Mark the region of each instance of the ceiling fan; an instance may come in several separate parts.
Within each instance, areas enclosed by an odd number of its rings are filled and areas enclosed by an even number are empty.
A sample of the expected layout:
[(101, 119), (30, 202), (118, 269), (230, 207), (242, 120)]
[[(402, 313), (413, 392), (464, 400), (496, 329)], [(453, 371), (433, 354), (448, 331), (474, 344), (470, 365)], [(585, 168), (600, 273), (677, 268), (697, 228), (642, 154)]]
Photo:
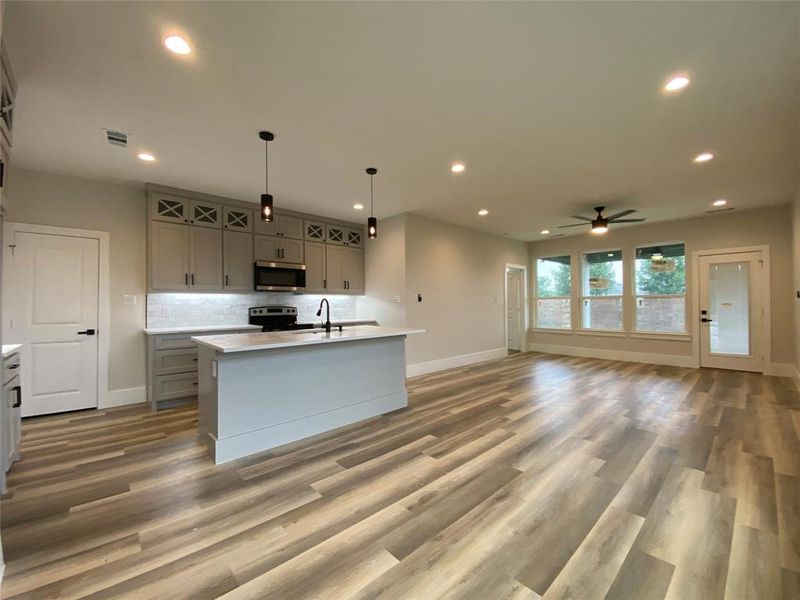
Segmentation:
[(582, 221), (581, 223), (577, 223), (565, 225), (560, 225), (559, 228), (566, 228), (586, 225), (587, 223), (591, 223), (591, 233), (596, 234), (602, 234), (608, 232), (608, 225), (612, 223), (628, 223), (643, 222), (647, 218), (638, 218), (626, 219), (622, 217), (638, 212), (634, 209), (627, 209), (607, 217), (602, 214), (605, 209), (602, 205), (594, 208), (598, 215), (593, 218), (577, 215), (572, 215), (572, 218)]

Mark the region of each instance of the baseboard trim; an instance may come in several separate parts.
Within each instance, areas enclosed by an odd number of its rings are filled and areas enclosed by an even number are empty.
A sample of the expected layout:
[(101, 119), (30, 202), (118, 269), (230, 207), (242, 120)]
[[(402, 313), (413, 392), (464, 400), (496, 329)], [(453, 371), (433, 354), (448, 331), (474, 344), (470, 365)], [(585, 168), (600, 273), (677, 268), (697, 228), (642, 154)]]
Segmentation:
[(134, 404), (146, 403), (146, 388), (142, 386), (136, 387), (113, 390), (108, 390), (103, 396), (101, 400), (98, 404), (98, 409), (104, 409)]
[(786, 363), (767, 363), (763, 374), (773, 376), (794, 378), (796, 375), (796, 371), (794, 365)]
[(440, 359), (406, 365), (406, 377), (414, 377), (443, 370), (465, 366), (473, 364), (506, 357), (508, 353), (507, 348), (496, 348), (494, 349), (466, 354), (452, 356)]
[(610, 360), (692, 368), (696, 366), (694, 357), (686, 355), (675, 355), (627, 351), (607, 350), (590, 347), (583, 347), (545, 344), (532, 342), (528, 344), (528, 350), (538, 352), (553, 354)]
[(795, 366), (792, 378), (797, 389), (800, 391), (800, 370), (798, 370)]

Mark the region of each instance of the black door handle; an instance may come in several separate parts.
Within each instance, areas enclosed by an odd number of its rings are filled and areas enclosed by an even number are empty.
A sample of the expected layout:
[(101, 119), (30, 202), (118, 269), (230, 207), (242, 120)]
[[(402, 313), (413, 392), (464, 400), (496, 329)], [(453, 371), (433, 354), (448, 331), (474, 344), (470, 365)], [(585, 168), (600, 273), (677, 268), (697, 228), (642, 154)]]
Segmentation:
[(712, 322), (712, 319), (708, 319), (708, 318), (703, 317), (699, 320), (703, 323), (707, 323)]
[(78, 335), (84, 335), (91, 336), (95, 335), (96, 331), (95, 329), (88, 329), (86, 330), (77, 332)]
[(17, 385), (12, 388), (12, 391), (16, 393), (16, 399), (13, 405), (12, 404), (12, 408), (17, 408), (21, 406), (22, 400), (21, 386)]

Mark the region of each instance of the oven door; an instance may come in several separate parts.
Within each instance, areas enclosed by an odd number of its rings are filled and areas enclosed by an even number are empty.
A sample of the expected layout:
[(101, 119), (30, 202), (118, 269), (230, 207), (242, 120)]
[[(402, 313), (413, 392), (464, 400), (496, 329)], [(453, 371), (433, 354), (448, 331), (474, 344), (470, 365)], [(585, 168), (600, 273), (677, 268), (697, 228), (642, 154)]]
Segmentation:
[(280, 263), (258, 261), (254, 263), (254, 276), (255, 290), (260, 291), (304, 291), (306, 286), (306, 267), (303, 265)]

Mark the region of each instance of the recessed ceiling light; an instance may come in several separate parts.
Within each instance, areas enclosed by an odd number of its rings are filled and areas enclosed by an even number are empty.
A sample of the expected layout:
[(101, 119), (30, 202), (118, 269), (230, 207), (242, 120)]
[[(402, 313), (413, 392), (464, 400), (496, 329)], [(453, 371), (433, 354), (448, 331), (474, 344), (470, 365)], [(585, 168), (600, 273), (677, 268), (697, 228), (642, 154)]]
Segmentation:
[(723, 199), (719, 199), (713, 202), (713, 206), (715, 206), (719, 207), (724, 206), (727, 204), (727, 200)]
[(156, 160), (155, 156), (149, 153), (145, 152), (141, 152), (136, 156), (141, 160), (147, 162), (152, 162)]
[(185, 39), (178, 35), (170, 35), (164, 39), (164, 45), (173, 53), (181, 55), (186, 55), (190, 54), (192, 50), (190, 45)]
[(690, 80), (687, 76), (683, 75), (676, 75), (671, 78), (664, 86), (664, 90), (668, 92), (675, 92), (685, 88), (690, 84)]
[(489, 214), (489, 211), (486, 209), (481, 209), (478, 211), (478, 215), (481, 216), (485, 216)]
[(540, 232), (542, 235), (546, 235), (550, 234), (550, 230), (546, 229), (545, 229)]
[(465, 171), (465, 165), (462, 163), (454, 163), (451, 167), (451, 172), (456, 173), (460, 173)]
[(363, 210), (364, 206), (364, 205), (360, 203), (357, 203), (353, 205), (353, 208), (356, 210)]
[(710, 161), (715, 158), (715, 154), (708, 152), (704, 152), (694, 157), (693, 162), (698, 163), (702, 163)]

